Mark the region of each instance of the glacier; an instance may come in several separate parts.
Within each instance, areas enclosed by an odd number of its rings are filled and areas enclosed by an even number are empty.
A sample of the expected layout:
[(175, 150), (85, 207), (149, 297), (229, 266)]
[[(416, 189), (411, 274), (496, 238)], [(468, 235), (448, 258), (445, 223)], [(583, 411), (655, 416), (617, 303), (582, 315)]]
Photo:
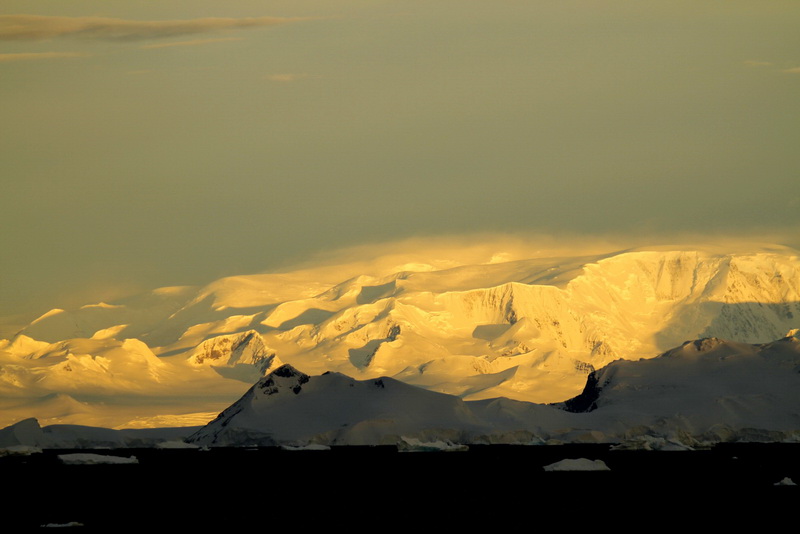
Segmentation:
[(761, 344), (748, 344), (709, 338), (689, 341), (654, 358), (636, 361), (618, 360), (590, 374), (582, 393), (561, 403), (537, 404), (503, 398), (468, 401), (456, 396), (426, 390), (389, 377), (360, 381), (334, 371), (311, 377), (286, 363), (257, 381), (245, 394), (202, 428), (118, 430), (64, 425), (40, 427), (36, 419), (28, 419), (0, 430), (0, 447), (76, 448), (153, 446), (177, 447), (180, 442), (197, 447), (281, 447), (299, 449), (328, 448), (332, 446), (392, 445), (404, 450), (454, 450), (469, 444), (502, 444), (525, 445), (577, 443), (606, 443), (629, 449), (686, 450), (727, 442), (800, 442), (800, 331), (794, 330), (777, 341)]
[[(799, 325), (800, 312), (800, 252), (780, 245), (751, 245), (732, 253), (708, 246), (643, 247), (586, 255), (530, 255), (493, 250), (484, 257), (458, 253), (416, 255), (388, 254), (369, 261), (345, 261), (272, 273), (226, 277), (202, 287), (167, 287), (113, 302), (49, 311), (0, 344), (0, 426), (35, 418), (43, 424), (131, 428), (204, 425), (240, 398), (254, 383), (286, 364), (312, 377), (347, 376), (358, 382), (383, 379), (470, 402), (479, 402), (500, 412), (521, 410), (516, 404), (544, 406), (579, 397), (589, 378), (624, 361), (649, 360), (690, 340), (713, 338), (748, 345), (772, 342)], [(720, 401), (713, 413), (724, 413), (731, 405)], [(755, 410), (758, 398), (738, 401)]]

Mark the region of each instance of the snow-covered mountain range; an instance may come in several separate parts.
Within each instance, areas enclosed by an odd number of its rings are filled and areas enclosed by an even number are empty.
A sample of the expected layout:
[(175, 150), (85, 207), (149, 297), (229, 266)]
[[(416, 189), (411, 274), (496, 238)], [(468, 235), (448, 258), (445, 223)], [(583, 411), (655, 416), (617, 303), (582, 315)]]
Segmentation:
[[(753, 246), (732, 254), (707, 247), (653, 247), (590, 255), (550, 255), (495, 249), (485, 254), (386, 254), (367, 262), (346, 261), (280, 273), (227, 277), (203, 287), (167, 287), (112, 303), (91, 304), (75, 310), (51, 310), (0, 344), (0, 424), (4, 426), (33, 416), (44, 424), (69, 423), (123, 428), (205, 424), (243, 395), (258, 379), (287, 364), (310, 378), (303, 390), (305, 398), (328, 382), (351, 381), (353, 389), (374, 387), (374, 380), (381, 379), (386, 392), (403, 396), (407, 386), (418, 386), (432, 405), (441, 397), (451, 403), (506, 397), (500, 404), (521, 401), (543, 404), (561, 402), (581, 394), (589, 376), (606, 376), (615, 361), (649, 359), (693, 339), (717, 338), (740, 344), (768, 343), (800, 325), (800, 252), (782, 246)], [(605, 386), (595, 402), (618, 403)]]
[(303, 448), (336, 445), (395, 445), (400, 448), (445, 447), (467, 444), (617, 443), (636, 448), (682, 449), (733, 441), (800, 442), (800, 329), (781, 339), (765, 344), (744, 344), (712, 338), (691, 341), (651, 359), (635, 361), (618, 360), (589, 375), (583, 393), (562, 403), (543, 405), (501, 398), (472, 401), (419, 388), (388, 377), (360, 381), (333, 371), (311, 377), (285, 363), (257, 381), (243, 396), (201, 429), (166, 429), (115, 430), (59, 425), (41, 428), (35, 419), (27, 419), (0, 431), (0, 448), (16, 447), (179, 446), (181, 439), (193, 446), (286, 446)]
[(335, 372), (311, 378), (286, 364), (260, 380), (245, 395), (205, 427), (188, 438), (189, 442), (207, 446), (299, 444), (397, 444), (406, 440), (469, 443), (638, 442), (687, 447), (727, 441), (800, 441), (800, 329), (772, 343), (752, 345), (709, 338), (688, 342), (653, 359), (636, 361), (618, 360), (591, 374), (581, 395), (555, 405), (541, 405), (500, 398), (465, 402), (458, 397), (432, 392), (388, 378), (358, 381)]

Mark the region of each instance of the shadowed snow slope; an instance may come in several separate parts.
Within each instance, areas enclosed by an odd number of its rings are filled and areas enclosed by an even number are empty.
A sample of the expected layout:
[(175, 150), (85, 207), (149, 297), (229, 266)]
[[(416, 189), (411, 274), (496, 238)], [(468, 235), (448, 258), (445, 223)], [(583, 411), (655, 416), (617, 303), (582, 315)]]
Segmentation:
[(380, 442), (395, 443), (400, 435), (428, 430), (447, 435), (454, 428), (458, 438), (464, 430), (474, 432), (487, 427), (479, 422), (459, 398), (412, 387), (390, 378), (359, 381), (337, 373), (329, 373), (311, 378), (286, 364), (259, 381), (238, 401), (202, 430), (190, 438), (191, 442), (206, 445), (271, 444), (309, 440), (322, 434), (328, 435), (325, 441), (365, 444)]
[[(122, 425), (135, 419), (140, 426), (159, 421), (197, 420), (199, 414), (219, 411), (241, 396), (260, 377), (286, 363), (314, 376), (330, 371), (365, 380), (388, 376), (411, 385), (473, 401), (500, 397), (539, 403), (559, 402), (579, 394), (591, 372), (619, 359), (650, 358), (689, 339), (715, 337), (741, 343), (764, 343), (778, 338), (800, 321), (800, 253), (781, 246), (758, 246), (731, 255), (705, 247), (637, 249), (592, 256), (530, 257), (497, 249), (483, 258), (474, 253), (424, 258), (388, 254), (368, 262), (325, 266), (282, 273), (227, 277), (201, 288), (181, 287), (164, 288), (116, 302), (88, 305), (76, 310), (52, 310), (21, 330), (12, 340), (0, 340), (0, 424), (9, 424), (30, 416), (33, 403), (40, 402), (36, 417), (45, 422)], [(72, 406), (41, 402), (58, 394), (71, 396), (77, 403)]]
[[(311, 377), (286, 364), (264, 377), (212, 421), (185, 440), (197, 446), (310, 445), (369, 445), (413, 443), (510, 443), (514, 444), (611, 442), (633, 447), (671, 449), (701, 446), (727, 441), (796, 442), (800, 437), (800, 341), (795, 330), (785, 338), (765, 344), (746, 344), (708, 338), (692, 341), (650, 360), (614, 362), (591, 374), (581, 395), (557, 405), (541, 405), (502, 398), (472, 401), (411, 386), (387, 377), (359, 381), (335, 372)], [(24, 446), (47, 447), (145, 446), (175, 439), (177, 430), (124, 431), (64, 425), (41, 426), (32, 418), (0, 431), (0, 447)]]
[(800, 439), (800, 339), (791, 335), (780, 340), (758, 346), (709, 338), (688, 342), (653, 359), (635, 362), (619, 360), (591, 374), (582, 395), (558, 405), (541, 406), (502, 399), (466, 402), (458, 398), (418, 389), (388, 378), (359, 381), (333, 372), (311, 378), (286, 364), (260, 381), (214, 421), (188, 439), (196, 444), (216, 446), (277, 444), (281, 443), (358, 444), (398, 443), (404, 437), (465, 443), (545, 442), (549, 440), (668, 443), (692, 446), (724, 441), (779, 441)]
[(0, 430), (0, 456), (5, 449), (23, 446), (54, 449), (151, 447), (174, 443), (181, 443), (195, 428), (191, 427), (175, 428), (143, 429), (117, 430), (105, 428), (74, 425), (52, 425), (41, 427), (36, 419), (30, 418)]
[(595, 425), (609, 434), (633, 433), (635, 428), (647, 428), (647, 434), (667, 434), (682, 441), (777, 441), (800, 438), (800, 339), (794, 329), (786, 337), (770, 343), (753, 345), (708, 338), (688, 342), (653, 359), (634, 362), (620, 360), (592, 373), (582, 394), (559, 405), (572, 412), (591, 414)]

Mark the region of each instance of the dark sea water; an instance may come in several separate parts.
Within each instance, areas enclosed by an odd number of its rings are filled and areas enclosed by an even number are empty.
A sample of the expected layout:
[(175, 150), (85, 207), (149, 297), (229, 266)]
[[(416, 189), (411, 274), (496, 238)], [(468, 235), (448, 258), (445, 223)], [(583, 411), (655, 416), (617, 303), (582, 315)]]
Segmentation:
[[(775, 485), (787, 477), (800, 484), (800, 444), (724, 444), (709, 450), (682, 452), (616, 451), (605, 445), (521, 446), (473, 446), (466, 452), (398, 452), (392, 447), (341, 447), (326, 451), (289, 451), (269, 448), (251, 449), (173, 450), (146, 449), (58, 451), (49, 450), (37, 455), (0, 457), (3, 497), (4, 533), (51, 524), (81, 523), (75, 529), (111, 532), (169, 527), (168, 532), (276, 532), (338, 530), (344, 525), (348, 531), (386, 530), (432, 528), (471, 532), (488, 523), (501, 530), (539, 525), (544, 518), (558, 518), (558, 524), (571, 531), (576, 524), (613, 520), (617, 523), (634, 512), (662, 525), (690, 511), (708, 524), (719, 524), (718, 516), (726, 519), (800, 511), (800, 486)], [(58, 458), (59, 453), (88, 452), (138, 458), (138, 465), (64, 465)], [(569, 458), (601, 459), (611, 470), (594, 472), (546, 472), (542, 467)]]

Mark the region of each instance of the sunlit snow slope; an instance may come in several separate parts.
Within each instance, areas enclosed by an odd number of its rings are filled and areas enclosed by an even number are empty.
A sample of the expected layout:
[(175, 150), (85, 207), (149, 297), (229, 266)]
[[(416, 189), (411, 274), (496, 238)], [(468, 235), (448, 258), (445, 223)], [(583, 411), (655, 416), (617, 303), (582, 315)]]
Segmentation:
[(761, 344), (749, 344), (710, 338), (689, 341), (654, 358), (636, 361), (618, 360), (590, 374), (582, 394), (560, 403), (545, 405), (500, 398), (471, 401), (409, 385), (389, 377), (361, 380), (331, 372), (311, 377), (286, 364), (271, 371), (203, 428), (115, 430), (73, 425), (40, 426), (36, 419), (27, 419), (0, 430), (0, 448), (45, 448), (235, 446), (287, 446), (304, 448), (337, 445), (395, 445), (402, 450), (456, 448), (455, 444), (505, 444), (614, 443), (622, 447), (668, 450), (705, 447), (722, 442), (799, 442), (800, 430), (800, 330), (793, 330), (780, 340)]
[(224, 278), (202, 288), (182, 287), (164, 288), (118, 302), (89, 305), (75, 310), (52, 310), (0, 344), (0, 426), (35, 415), (45, 424), (72, 423), (111, 426), (146, 426), (207, 420), (239, 398), (259, 377), (287, 363), (311, 376), (333, 371), (362, 380), (384, 376), (468, 400), (504, 397), (541, 403), (562, 401), (580, 393), (589, 373), (617, 359), (651, 358), (690, 339), (716, 337), (746, 344), (776, 340), (800, 324), (800, 253), (781, 246), (756, 246), (734, 255), (700, 247), (638, 249), (588, 256), (538, 254), (487, 248), (487, 254), (430, 253), (381, 255), (370, 261), (343, 262), (288, 272)]

